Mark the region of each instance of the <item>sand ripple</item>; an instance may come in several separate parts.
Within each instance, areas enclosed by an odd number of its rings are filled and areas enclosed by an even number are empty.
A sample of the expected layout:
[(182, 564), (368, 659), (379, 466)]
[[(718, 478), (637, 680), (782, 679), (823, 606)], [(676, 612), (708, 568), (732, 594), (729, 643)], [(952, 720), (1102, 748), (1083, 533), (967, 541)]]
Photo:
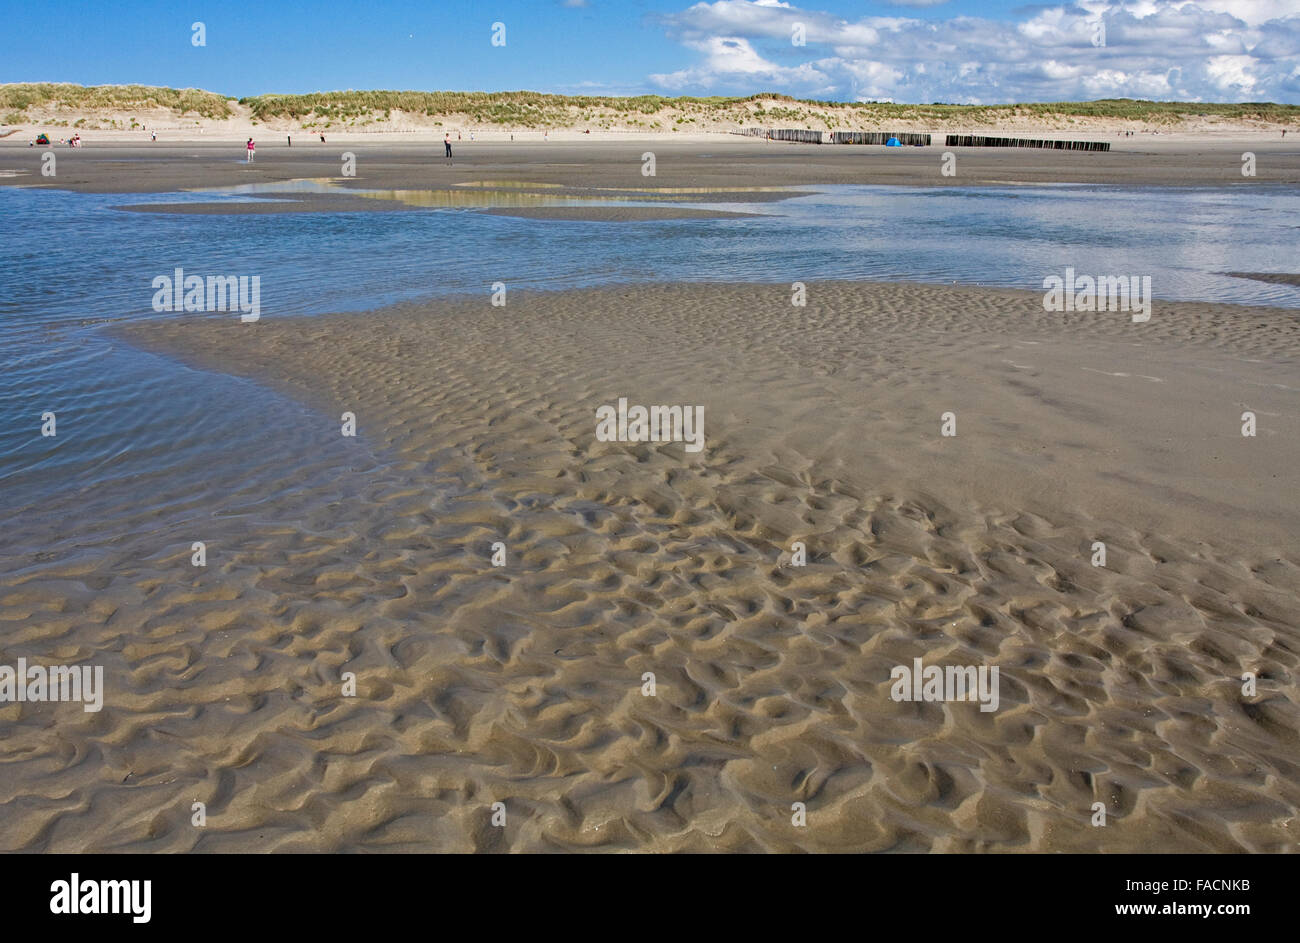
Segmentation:
[[(514, 295), (504, 310), (477, 299), (364, 315), (235, 325), (176, 321), (133, 339), (284, 388), (320, 411), (319, 442), (337, 445), (339, 413), (357, 413), (362, 447), (377, 456), (306, 487), (286, 468), (286, 488), (229, 516), (218, 501), (187, 524), (75, 559), (7, 561), (0, 591), (4, 659), (103, 663), (109, 696), (98, 715), (68, 704), (0, 706), (0, 845), (4, 850), (777, 851), (1289, 851), (1300, 841), (1296, 457), (1295, 362), (1294, 314), (1203, 305), (1167, 306), (1147, 325), (1043, 314), (1035, 296), (911, 285), (811, 285), (808, 309), (791, 308), (787, 286), (647, 286), (551, 295)], [(621, 395), (635, 402), (704, 404), (707, 450), (595, 441), (593, 409)], [(928, 664), (1001, 666), (1001, 707), (891, 701), (889, 669), (919, 656)], [(1236, 433), (1241, 399), (1270, 418), (1255, 441)], [(188, 538), (209, 541), (209, 567), (190, 567)], [(939, 437), (939, 414), (957, 411), (959, 436)], [(789, 565), (792, 541), (806, 542), (808, 566)], [(1258, 695), (1242, 697), (1240, 675), (1259, 672)], [(1092, 541), (1108, 544), (1107, 567), (1090, 565)], [(507, 828), (489, 824), (494, 801), (506, 802)], [(207, 803), (206, 827), (189, 824), (193, 801)], [(490, 566), (493, 542), (507, 545), (508, 566)], [(807, 827), (791, 825), (791, 803), (807, 804)], [(1092, 803), (1105, 803), (1109, 825), (1091, 827)], [(341, 673), (356, 673), (357, 697), (342, 696)], [(657, 697), (641, 695), (643, 672), (656, 674)]]

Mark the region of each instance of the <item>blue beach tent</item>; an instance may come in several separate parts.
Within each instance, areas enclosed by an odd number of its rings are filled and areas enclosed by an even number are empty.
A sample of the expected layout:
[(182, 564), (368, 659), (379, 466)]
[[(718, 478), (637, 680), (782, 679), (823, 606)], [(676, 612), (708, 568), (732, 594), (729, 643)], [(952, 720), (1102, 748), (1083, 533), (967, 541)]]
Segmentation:
[(886, 142), (886, 146), (891, 147), (898, 147), (902, 146), (900, 141), (895, 137), (890, 137)]

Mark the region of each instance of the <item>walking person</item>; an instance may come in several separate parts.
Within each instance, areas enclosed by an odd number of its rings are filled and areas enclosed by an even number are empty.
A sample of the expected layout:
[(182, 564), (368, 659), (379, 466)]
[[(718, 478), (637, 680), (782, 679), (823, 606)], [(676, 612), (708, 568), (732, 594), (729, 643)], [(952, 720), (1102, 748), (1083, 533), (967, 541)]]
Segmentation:
[(448, 134), (445, 135), (444, 143), (445, 149), (445, 156), (449, 161), (452, 157), (452, 145)]
[(246, 162), (250, 163), (254, 162), (255, 145), (252, 138), (250, 137), (247, 142), (246, 146), (247, 156)]

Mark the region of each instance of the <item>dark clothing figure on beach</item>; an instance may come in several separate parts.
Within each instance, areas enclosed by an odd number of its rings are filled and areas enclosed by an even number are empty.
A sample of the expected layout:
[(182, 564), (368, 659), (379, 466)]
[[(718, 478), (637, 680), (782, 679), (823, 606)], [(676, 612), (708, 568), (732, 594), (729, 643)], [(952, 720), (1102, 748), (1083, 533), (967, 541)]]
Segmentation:
[(448, 136), (444, 140), (445, 151), (445, 155), (449, 160), (452, 156), (452, 146)]
[(320, 139), (321, 143), (325, 143), (325, 138), (324, 134), (320, 134)]

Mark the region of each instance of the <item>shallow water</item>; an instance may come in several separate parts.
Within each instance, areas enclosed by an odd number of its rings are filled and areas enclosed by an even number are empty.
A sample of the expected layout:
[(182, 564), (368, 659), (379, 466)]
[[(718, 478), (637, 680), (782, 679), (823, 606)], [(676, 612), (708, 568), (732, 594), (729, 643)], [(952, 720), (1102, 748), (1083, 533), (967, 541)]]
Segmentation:
[[(248, 188), (185, 194), (91, 195), (34, 189), (0, 189), (0, 341), (5, 369), (0, 377), (0, 515), (12, 550), (56, 519), (71, 533), (70, 516), (100, 521), (129, 494), (132, 513), (191, 513), (205, 493), (272, 488), (283, 461), (319, 445), (318, 416), (253, 383), (196, 370), (134, 349), (106, 334), (105, 324), (173, 316), (152, 311), (153, 278), (182, 266), (188, 274), (259, 275), (263, 318), (371, 308), (444, 294), (488, 293), (495, 281), (516, 289), (559, 289), (644, 280), (793, 282), (823, 279), (877, 279), (989, 285), (1042, 291), (1042, 278), (1074, 268), (1078, 274), (1150, 275), (1154, 297), (1300, 307), (1300, 288), (1223, 276), (1224, 271), (1294, 271), (1300, 196), (1288, 189), (1154, 189), (1081, 186), (973, 188), (826, 187), (780, 202), (716, 204), (721, 209), (761, 214), (762, 218), (655, 220), (617, 224), (494, 217), (460, 207), (593, 204), (591, 199), (519, 192), (524, 180), (506, 190), (374, 192), (373, 197), (430, 207), (426, 211), (213, 216), (122, 213), (121, 204), (250, 199)], [(271, 189), (287, 193), (333, 190), (327, 182), (301, 181)], [(41, 437), (41, 414), (56, 413), (58, 436)], [(618, 205), (664, 205), (623, 193)], [(323, 456), (320, 461), (356, 461), (353, 451)], [(238, 312), (203, 316), (228, 317), (239, 330)]]

